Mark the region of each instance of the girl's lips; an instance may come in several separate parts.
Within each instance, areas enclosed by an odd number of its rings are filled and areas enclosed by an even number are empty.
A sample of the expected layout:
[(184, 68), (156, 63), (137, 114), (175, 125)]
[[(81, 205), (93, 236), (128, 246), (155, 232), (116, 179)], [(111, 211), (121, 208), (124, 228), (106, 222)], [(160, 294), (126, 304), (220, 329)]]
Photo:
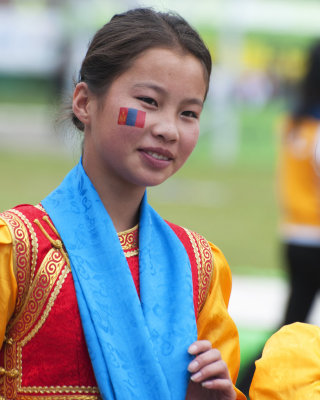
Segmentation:
[(160, 148), (141, 148), (143, 149), (139, 149), (139, 151), (144, 152), (153, 157), (160, 160), (164, 160), (168, 161), (173, 160), (174, 157), (172, 153), (168, 150)]
[(168, 161), (169, 159), (169, 158), (165, 156), (155, 152), (147, 151), (146, 153), (151, 156), (159, 160), (163, 160)]
[(139, 151), (145, 161), (150, 165), (155, 168), (164, 168), (168, 166), (171, 162), (173, 160), (173, 156), (171, 152), (168, 151), (163, 149), (147, 148), (142, 148), (144, 149), (139, 149)]

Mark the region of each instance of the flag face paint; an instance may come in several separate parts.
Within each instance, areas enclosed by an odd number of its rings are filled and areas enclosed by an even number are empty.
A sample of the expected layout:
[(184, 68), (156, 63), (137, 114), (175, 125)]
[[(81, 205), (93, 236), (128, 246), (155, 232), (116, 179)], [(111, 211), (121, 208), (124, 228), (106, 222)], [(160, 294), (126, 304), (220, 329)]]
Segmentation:
[(132, 108), (122, 107), (120, 109), (118, 120), (118, 124), (121, 125), (125, 125), (143, 128), (145, 123), (146, 112)]

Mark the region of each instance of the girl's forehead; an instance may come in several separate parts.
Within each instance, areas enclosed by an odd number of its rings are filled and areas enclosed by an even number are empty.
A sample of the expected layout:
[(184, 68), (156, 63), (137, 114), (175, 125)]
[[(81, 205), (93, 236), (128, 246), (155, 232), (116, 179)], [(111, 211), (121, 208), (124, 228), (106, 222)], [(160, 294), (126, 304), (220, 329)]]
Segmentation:
[[(194, 55), (187, 51), (177, 46), (173, 46), (175, 47), (152, 47), (145, 50), (138, 54), (135, 58), (133, 62), (134, 63), (139, 62), (142, 58), (142, 60), (148, 58), (154, 59), (155, 61), (159, 61), (163, 62), (164, 59), (173, 58), (177, 58), (179, 59), (189, 57), (193, 58), (199, 62), (200, 64), (201, 62)], [(164, 63), (163, 66), (165, 66)]]
[(180, 48), (170, 48), (154, 47), (156, 48), (151, 48), (144, 51), (137, 56), (130, 66), (124, 73), (132, 74), (139, 73), (143, 74), (146, 73), (156, 76), (167, 75), (173, 79), (177, 79), (182, 75), (186, 76), (187, 75), (193, 76), (197, 75), (201, 78), (203, 78), (207, 86), (207, 76), (205, 68), (203, 64), (199, 59), (189, 52), (185, 51)]
[(111, 95), (120, 95), (141, 88), (152, 88), (159, 92), (175, 94), (184, 97), (198, 98), (203, 103), (206, 96), (208, 85), (206, 70), (200, 60), (190, 53), (175, 49), (158, 47), (149, 49), (141, 53), (135, 59), (121, 74), (115, 77), (105, 89), (100, 98), (104, 101)]

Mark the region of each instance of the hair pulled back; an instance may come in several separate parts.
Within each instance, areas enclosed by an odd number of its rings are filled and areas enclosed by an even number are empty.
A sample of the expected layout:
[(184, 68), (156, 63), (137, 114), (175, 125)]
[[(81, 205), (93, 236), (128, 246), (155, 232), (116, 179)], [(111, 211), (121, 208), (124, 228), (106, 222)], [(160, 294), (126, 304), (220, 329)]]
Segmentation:
[[(103, 94), (112, 83), (114, 79), (129, 69), (133, 62), (142, 52), (155, 47), (176, 48), (191, 54), (197, 58), (203, 65), (208, 89), (212, 63), (210, 53), (197, 32), (180, 16), (174, 13), (158, 12), (150, 8), (137, 8), (115, 16), (96, 33), (90, 44), (80, 70), (80, 81), (87, 83), (91, 92), (98, 96)], [(72, 112), (72, 120), (76, 127), (83, 131), (85, 127)]]

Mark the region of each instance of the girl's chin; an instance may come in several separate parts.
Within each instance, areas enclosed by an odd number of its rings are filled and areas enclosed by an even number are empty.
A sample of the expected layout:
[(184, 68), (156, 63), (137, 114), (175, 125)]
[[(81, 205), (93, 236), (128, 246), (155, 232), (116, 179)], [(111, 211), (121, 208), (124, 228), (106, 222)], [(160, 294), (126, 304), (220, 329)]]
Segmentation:
[(171, 175), (168, 176), (150, 179), (146, 179), (141, 182), (141, 186), (146, 187), (152, 187), (157, 186), (163, 183), (168, 179), (169, 179)]

